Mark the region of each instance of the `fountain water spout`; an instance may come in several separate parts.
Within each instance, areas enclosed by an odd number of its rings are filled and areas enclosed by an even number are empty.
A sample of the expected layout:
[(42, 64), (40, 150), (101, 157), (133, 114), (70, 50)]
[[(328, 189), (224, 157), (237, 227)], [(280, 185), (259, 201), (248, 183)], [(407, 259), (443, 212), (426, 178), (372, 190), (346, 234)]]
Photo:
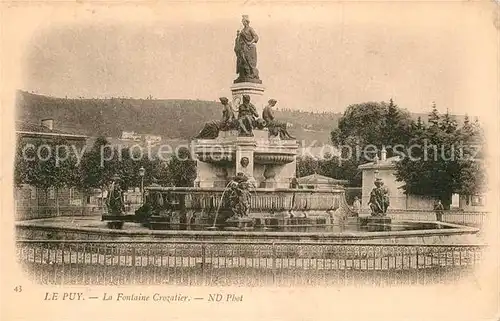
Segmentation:
[(217, 208), (212, 226), (206, 228), (206, 229), (211, 230), (216, 230), (216, 224), (218, 216), (219, 211), (221, 206), (224, 199), (224, 196), (229, 186), (235, 181), (231, 180), (225, 187), (222, 194), (218, 205)]

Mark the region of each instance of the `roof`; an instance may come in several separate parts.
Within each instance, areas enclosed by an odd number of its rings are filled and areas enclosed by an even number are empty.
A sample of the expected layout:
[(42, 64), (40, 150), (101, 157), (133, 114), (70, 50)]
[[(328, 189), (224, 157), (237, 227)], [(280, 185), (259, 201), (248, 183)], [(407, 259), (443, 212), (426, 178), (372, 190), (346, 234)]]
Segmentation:
[(315, 174), (297, 178), (298, 183), (301, 184), (306, 184), (310, 185), (319, 184), (324, 184), (337, 185), (346, 184), (349, 182), (346, 180), (341, 180), (321, 175), (315, 173)]
[(88, 136), (78, 134), (70, 133), (55, 129), (50, 129), (42, 125), (25, 122), (17, 121), (15, 125), (17, 133), (29, 135), (50, 136), (68, 137), (69, 138), (84, 139)]
[(359, 164), (358, 169), (374, 169), (387, 168), (391, 168), (395, 167), (395, 163), (396, 163), (400, 160), (400, 156), (395, 156), (388, 158), (385, 160), (379, 160), (360, 165)]

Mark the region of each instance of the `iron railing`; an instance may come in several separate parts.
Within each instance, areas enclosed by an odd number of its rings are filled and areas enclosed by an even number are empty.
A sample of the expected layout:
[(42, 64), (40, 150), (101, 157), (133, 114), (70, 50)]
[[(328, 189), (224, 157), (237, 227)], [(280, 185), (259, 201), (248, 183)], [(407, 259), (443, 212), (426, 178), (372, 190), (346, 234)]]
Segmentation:
[[(465, 211), (449, 210), (445, 210), (442, 214), (442, 221), (446, 223), (460, 224), (463, 225), (479, 227), (484, 226), (485, 223), (490, 213), (485, 212), (473, 211)], [(387, 215), (393, 219), (398, 220), (409, 220), (432, 221), (437, 221), (437, 216), (435, 211), (429, 210), (389, 210)]]
[(44, 284), (122, 285), (127, 284), (153, 284), (208, 285), (212, 286), (229, 285), (257, 286), (262, 285), (340, 285), (365, 284), (376, 285), (428, 284), (458, 280), (471, 274), (481, 260), (483, 245), (354, 244), (334, 243), (242, 242), (181, 242), (157, 240), (147, 241), (61, 241), (21, 240), (17, 242), (17, 259), (35, 281)]

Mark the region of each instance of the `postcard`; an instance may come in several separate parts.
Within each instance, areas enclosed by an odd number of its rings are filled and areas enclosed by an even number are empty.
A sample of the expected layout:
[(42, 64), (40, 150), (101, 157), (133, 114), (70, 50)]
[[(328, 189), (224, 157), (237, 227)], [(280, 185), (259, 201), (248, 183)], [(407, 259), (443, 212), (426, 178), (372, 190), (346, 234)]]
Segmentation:
[(2, 315), (4, 320), (127, 320), (150, 319), (187, 320), (498, 320), (498, 129), (500, 9), (497, 2), (461, 1), (202, 2), (106, 1), (2, 2), (0, 23), (2, 100)]

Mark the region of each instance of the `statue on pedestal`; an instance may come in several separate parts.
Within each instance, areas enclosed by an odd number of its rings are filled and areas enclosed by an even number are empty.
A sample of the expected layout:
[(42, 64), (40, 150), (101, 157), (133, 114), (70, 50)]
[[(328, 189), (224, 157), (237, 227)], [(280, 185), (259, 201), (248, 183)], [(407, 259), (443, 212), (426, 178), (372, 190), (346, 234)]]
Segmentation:
[(221, 97), (220, 100), (223, 106), (222, 125), (222, 130), (227, 130), (232, 129), (234, 128), (235, 116), (232, 107), (229, 102), (228, 98), (224, 97)]
[(229, 185), (230, 191), (229, 197), (230, 203), (230, 207), (234, 215), (229, 219), (236, 219), (248, 217), (250, 210), (250, 199), (251, 195), (249, 189), (249, 184), (247, 176), (240, 172), (231, 182)]
[(277, 100), (273, 99), (270, 99), (267, 106), (263, 109), (262, 118), (265, 122), (268, 128), (270, 136), (278, 136), (284, 140), (294, 140), (295, 138), (288, 133), (287, 128), (287, 122), (282, 122), (275, 120), (273, 113), (272, 107), (276, 106)]
[(376, 187), (372, 189), (370, 195), (369, 206), (371, 210), (371, 216), (385, 216), (388, 208), (390, 204), (389, 199), (389, 194), (387, 189), (384, 185), (383, 181), (379, 178), (377, 178), (374, 183)]
[[(148, 220), (151, 216), (159, 214), (164, 207), (164, 203), (163, 196), (160, 191), (152, 191), (146, 190), (144, 193), (144, 199), (145, 199), (144, 203), (140, 208), (135, 211), (136, 221), (140, 222), (144, 222)], [(152, 184), (149, 186), (153, 187), (157, 187), (161, 186), (156, 182), (158, 182), (156, 178), (153, 178)]]
[(255, 107), (250, 101), (250, 95), (243, 95), (243, 102), (239, 105), (238, 110), (239, 136), (244, 136), (253, 137), (253, 127), (259, 127), (257, 123), (257, 119), (259, 116)]
[(124, 200), (123, 191), (120, 185), (121, 180), (119, 176), (115, 175), (113, 178), (113, 182), (110, 188), (108, 195), (107, 205), (111, 215), (116, 216), (122, 215), (125, 211), (125, 205)]
[(242, 22), (243, 26), (244, 26), (242, 30), (237, 32), (234, 49), (237, 58), (236, 69), (236, 73), (240, 76), (233, 82), (236, 83), (246, 82), (261, 83), (263, 82), (259, 79), (259, 73), (257, 67), (257, 53), (255, 44), (258, 42), (259, 38), (257, 34), (252, 27), (249, 27), (250, 21), (247, 15), (243, 15)]
[(223, 105), (222, 118), (220, 121), (217, 120), (206, 123), (203, 128), (197, 136), (194, 137), (197, 139), (214, 139), (218, 137), (219, 131), (224, 130), (229, 130), (235, 128), (235, 118), (234, 113), (229, 102), (228, 98), (224, 97), (220, 97), (219, 99), (222, 105)]

